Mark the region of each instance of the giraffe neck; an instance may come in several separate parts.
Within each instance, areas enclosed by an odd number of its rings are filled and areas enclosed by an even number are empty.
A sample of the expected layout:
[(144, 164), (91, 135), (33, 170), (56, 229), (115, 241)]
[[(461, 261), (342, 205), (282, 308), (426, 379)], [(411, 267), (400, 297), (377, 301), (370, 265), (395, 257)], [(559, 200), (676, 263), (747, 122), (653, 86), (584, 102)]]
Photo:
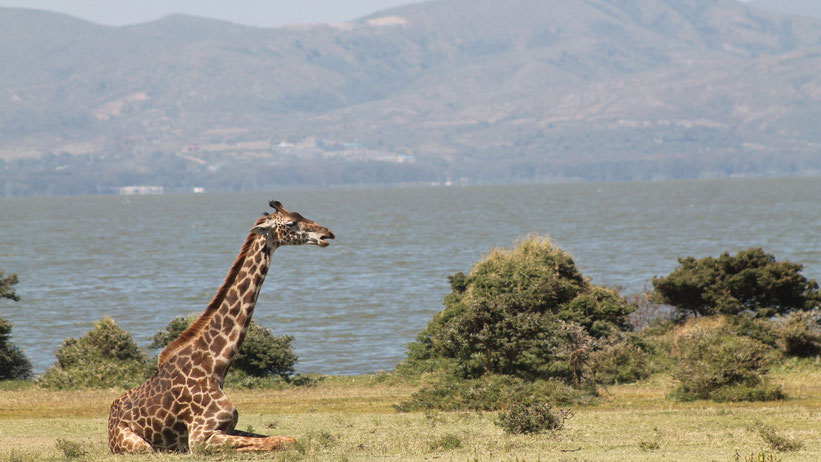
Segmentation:
[(270, 266), (272, 253), (275, 248), (266, 246), (266, 236), (258, 236), (252, 245), (251, 251), (244, 261), (233, 283), (228, 290), (224, 299), (209, 323), (209, 327), (203, 333), (201, 345), (214, 360), (213, 376), (222, 383), (233, 360), (236, 356), (244, 339), (250, 325), (256, 302), (265, 278)]
[(248, 330), (258, 296), (271, 262), (271, 256), (276, 247), (268, 245), (264, 236), (251, 233), (231, 269), (223, 284), (210, 304), (195, 322), (160, 354), (160, 366), (173, 358), (178, 367), (189, 367), (200, 375), (210, 376), (222, 383), (233, 360), (236, 356)]

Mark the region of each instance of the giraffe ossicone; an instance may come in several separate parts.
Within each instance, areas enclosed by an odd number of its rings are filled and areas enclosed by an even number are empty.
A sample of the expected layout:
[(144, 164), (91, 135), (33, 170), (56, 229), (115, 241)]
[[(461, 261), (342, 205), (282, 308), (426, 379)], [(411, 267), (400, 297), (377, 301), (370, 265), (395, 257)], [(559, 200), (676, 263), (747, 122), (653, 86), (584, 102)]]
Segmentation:
[(225, 377), (246, 335), (261, 287), (269, 268), (273, 251), (280, 246), (309, 244), (324, 247), (336, 236), (329, 230), (295, 212), (288, 212), (279, 201), (272, 201), (268, 204), (276, 211), (260, 218), (255, 222), (217, 294), (194, 323), (161, 352), (156, 373), (143, 384), (123, 394), (112, 403), (108, 424), (109, 449), (115, 454), (156, 451), (184, 452), (199, 448), (230, 448), (240, 451), (265, 451), (285, 448), (296, 443), (292, 437), (261, 435), (235, 430), (239, 414), (222, 389)]

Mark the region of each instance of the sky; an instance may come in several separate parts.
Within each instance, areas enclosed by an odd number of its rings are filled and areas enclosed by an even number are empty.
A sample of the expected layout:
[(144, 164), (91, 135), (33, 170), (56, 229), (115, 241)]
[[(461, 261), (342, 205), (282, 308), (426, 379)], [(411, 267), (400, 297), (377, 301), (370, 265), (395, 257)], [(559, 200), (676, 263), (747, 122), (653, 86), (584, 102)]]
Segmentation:
[(415, 2), (419, 0), (0, 0), (0, 7), (18, 7), (58, 12), (85, 19), (100, 24), (116, 26), (147, 22), (170, 14), (181, 13), (225, 20), (241, 24), (263, 27), (275, 27), (294, 24), (341, 22), (358, 18), (383, 9)]

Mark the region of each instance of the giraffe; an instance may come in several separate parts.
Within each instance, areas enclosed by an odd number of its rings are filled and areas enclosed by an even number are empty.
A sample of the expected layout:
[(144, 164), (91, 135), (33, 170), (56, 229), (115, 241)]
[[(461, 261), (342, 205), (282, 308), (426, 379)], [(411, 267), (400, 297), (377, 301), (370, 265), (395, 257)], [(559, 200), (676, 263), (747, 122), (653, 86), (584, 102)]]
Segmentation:
[(279, 246), (311, 244), (326, 248), (335, 236), (330, 230), (294, 212), (289, 212), (277, 200), (268, 203), (276, 212), (266, 213), (255, 222), (217, 294), (194, 323), (159, 354), (158, 371), (143, 384), (123, 394), (112, 403), (108, 425), (109, 449), (116, 454), (151, 451), (185, 452), (203, 448), (229, 448), (240, 451), (264, 451), (285, 448), (295, 443), (294, 438), (259, 435), (235, 430), (239, 414), (222, 390), (226, 374), (245, 337), (263, 281), (269, 268), (272, 254)]

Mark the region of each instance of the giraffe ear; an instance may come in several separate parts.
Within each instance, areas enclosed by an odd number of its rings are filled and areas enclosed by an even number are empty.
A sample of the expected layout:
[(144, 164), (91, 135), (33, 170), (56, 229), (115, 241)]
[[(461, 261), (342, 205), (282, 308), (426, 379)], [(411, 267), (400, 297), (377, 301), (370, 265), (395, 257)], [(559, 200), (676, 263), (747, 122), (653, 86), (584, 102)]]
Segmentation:
[(272, 229), (270, 225), (267, 225), (263, 223), (264, 224), (257, 224), (250, 229), (250, 232), (256, 234), (263, 235), (267, 235), (271, 229)]

